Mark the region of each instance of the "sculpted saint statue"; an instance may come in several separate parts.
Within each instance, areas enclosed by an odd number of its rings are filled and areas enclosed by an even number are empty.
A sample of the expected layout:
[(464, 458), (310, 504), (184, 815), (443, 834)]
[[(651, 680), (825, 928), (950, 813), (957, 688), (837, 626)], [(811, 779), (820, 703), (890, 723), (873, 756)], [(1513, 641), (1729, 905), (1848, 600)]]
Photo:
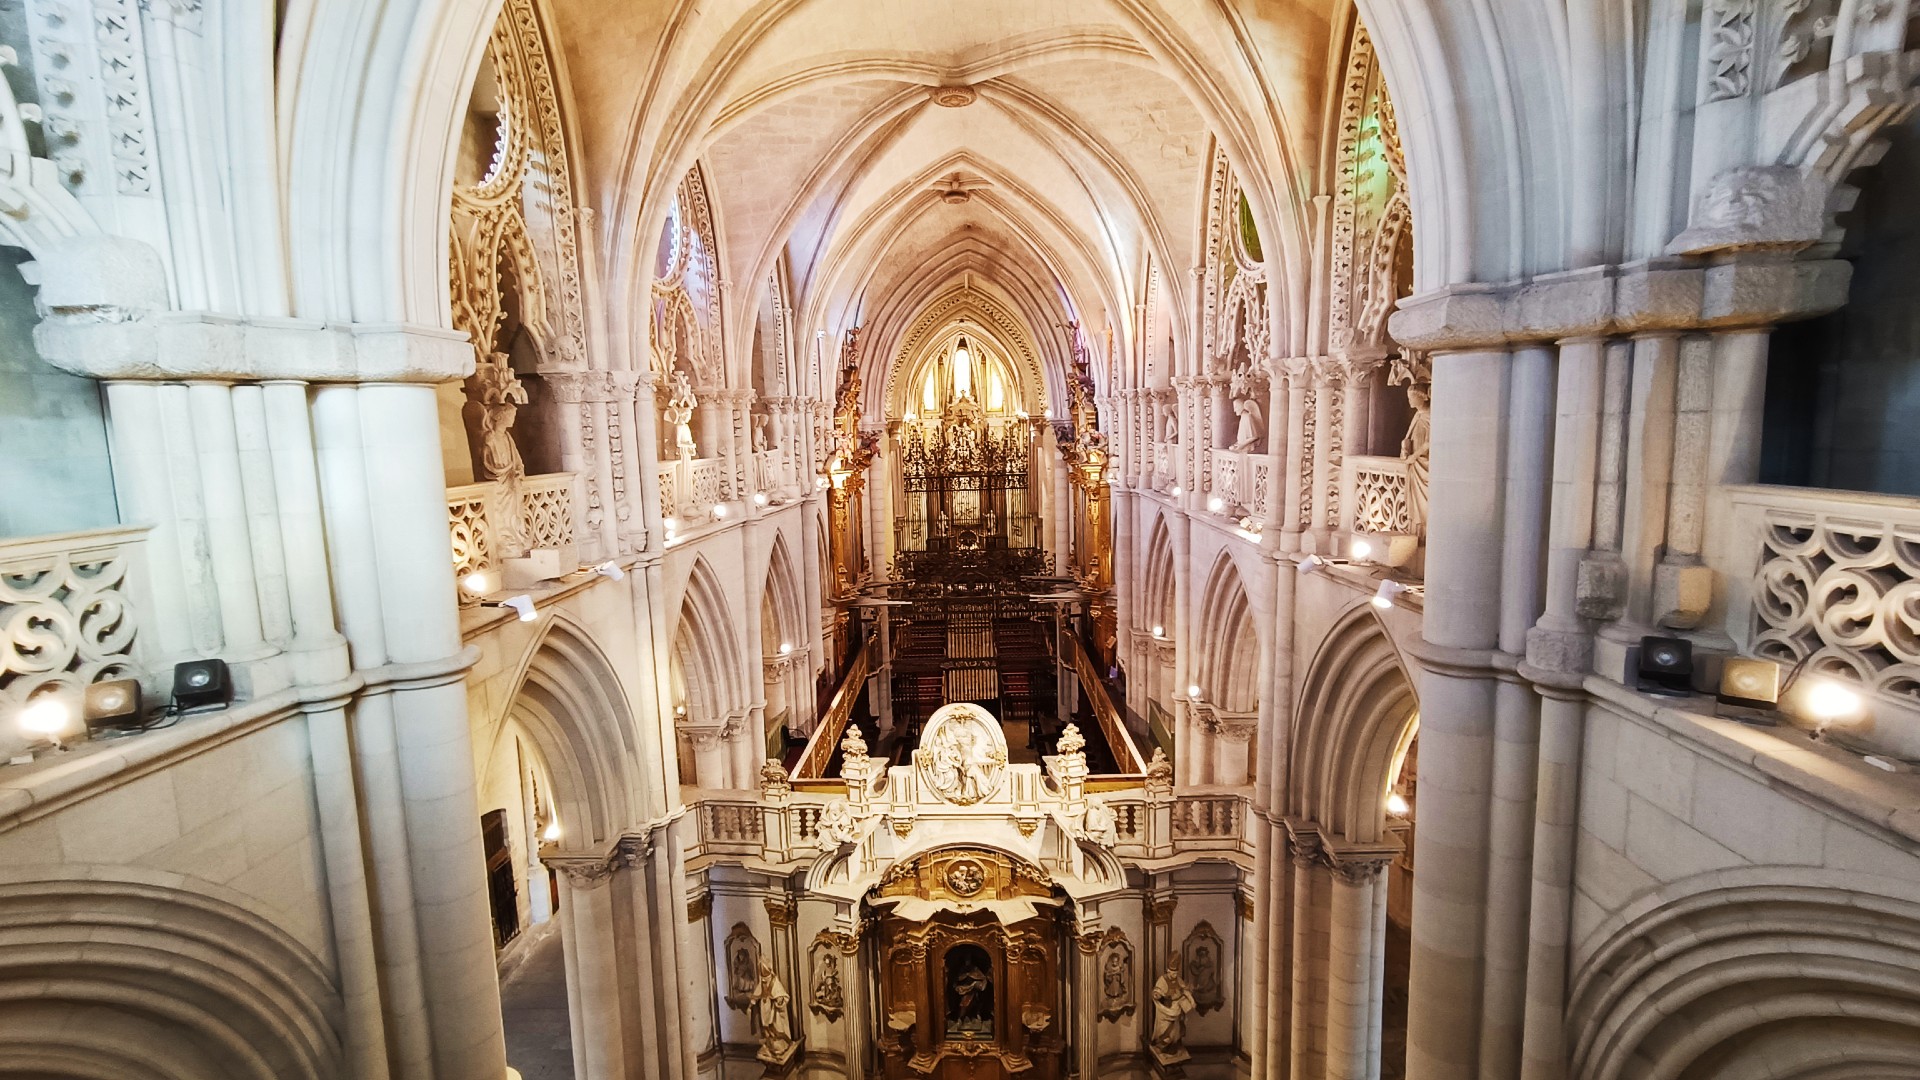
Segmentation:
[(771, 962), (764, 956), (760, 959), (758, 980), (752, 1001), (751, 1015), (754, 1028), (760, 1039), (761, 1048), (757, 1056), (763, 1061), (783, 1063), (795, 1047), (791, 1026), (789, 992), (774, 972)]
[(1190, 1056), (1184, 1045), (1186, 1016), (1196, 1009), (1196, 1001), (1181, 976), (1179, 955), (1175, 954), (1169, 957), (1168, 967), (1156, 982), (1151, 994), (1154, 1011), (1154, 1019), (1148, 1045), (1162, 1065), (1187, 1060)]
[(1409, 515), (1417, 532), (1424, 530), (1429, 475), (1430, 419), (1430, 401), (1428, 387), (1420, 385), (1413, 385), (1408, 387), (1408, 399), (1414, 413), (1401, 449), (1401, 458), (1406, 463), (1408, 478), (1408, 503)]

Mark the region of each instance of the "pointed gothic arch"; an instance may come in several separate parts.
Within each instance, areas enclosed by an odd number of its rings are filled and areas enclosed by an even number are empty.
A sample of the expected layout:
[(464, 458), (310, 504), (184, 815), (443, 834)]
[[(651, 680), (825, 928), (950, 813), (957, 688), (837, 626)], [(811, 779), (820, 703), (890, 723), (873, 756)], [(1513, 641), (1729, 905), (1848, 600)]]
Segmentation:
[(1386, 799), (1396, 766), (1416, 731), (1419, 701), (1405, 662), (1371, 605), (1363, 601), (1348, 610), (1327, 634), (1308, 667), (1296, 711), (1286, 797), (1288, 814), (1317, 823), (1328, 838), (1359, 844), (1379, 843), (1386, 830)]
[(1258, 620), (1254, 617), (1239, 567), (1231, 548), (1219, 553), (1203, 591), (1198, 640), (1200, 644), (1196, 682), (1202, 689), (1204, 699), (1222, 713), (1250, 716), (1259, 709), (1262, 695), (1259, 680), (1261, 650), (1265, 647)]
[(610, 841), (646, 816), (645, 789), (635, 720), (617, 671), (586, 630), (562, 616), (553, 617), (529, 651), (507, 711), (507, 719), (527, 736), (552, 787), (549, 793), (572, 846), (588, 847)]

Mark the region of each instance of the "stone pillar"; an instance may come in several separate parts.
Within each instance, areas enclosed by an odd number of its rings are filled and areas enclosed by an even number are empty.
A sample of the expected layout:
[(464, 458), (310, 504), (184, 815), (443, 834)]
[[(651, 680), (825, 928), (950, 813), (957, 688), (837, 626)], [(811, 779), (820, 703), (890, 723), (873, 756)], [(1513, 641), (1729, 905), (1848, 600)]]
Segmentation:
[(1315, 1024), (1323, 1014), (1316, 1004), (1315, 945), (1316, 884), (1325, 881), (1319, 832), (1288, 821), (1291, 880), (1291, 963), (1289, 1055), (1288, 1076), (1298, 1078), (1315, 1076), (1324, 1060), (1324, 1052), (1315, 1052)]
[(726, 741), (723, 727), (708, 725), (693, 727), (681, 718), (681, 734), (690, 740), (694, 754), (695, 773), (694, 784), (704, 790), (720, 790), (729, 787), (731, 770), (730, 749)]
[(1526, 658), (1519, 670), (1542, 693), (1530, 875), (1525, 1003), (1518, 1075), (1525, 1080), (1563, 1080), (1565, 1067), (1564, 1022), (1567, 934), (1572, 898), (1573, 841), (1577, 814), (1579, 748), (1584, 737), (1584, 699), (1578, 688), (1593, 659), (1591, 638), (1578, 610), (1580, 571), (1594, 537), (1596, 485), (1604, 401), (1605, 343), (1595, 339), (1572, 339), (1560, 343), (1554, 428), (1552, 501), (1548, 529), (1544, 612), (1527, 635)]
[(1273, 509), (1274, 519), (1282, 524), (1282, 549), (1289, 551), (1302, 551), (1303, 537), (1308, 521), (1301, 511), (1302, 504), (1311, 496), (1305, 475), (1311, 467), (1311, 452), (1307, 444), (1307, 404), (1313, 393), (1307, 374), (1294, 370), (1288, 364), (1289, 372), (1284, 377), (1288, 389), (1286, 432), (1283, 445), (1271, 451), (1273, 459), (1272, 467), (1283, 474), (1277, 483), (1282, 499)]
[[(432, 1041), (405, 814), (392, 696), (385, 685), (354, 702), (352, 721), (353, 762), (364, 804), (365, 834), (371, 874), (370, 892), (379, 929), (379, 966), (386, 1026), (395, 1073), (401, 1077), (434, 1076)], [(314, 391), (312, 409), (320, 489), (325, 511), (327, 546), (342, 629), (353, 646), (356, 666), (384, 666), (387, 662), (372, 508), (368, 496), (368, 459), (362, 448), (357, 388), (333, 384)]]
[(453, 577), (449, 567), (444, 489), (434, 392), (425, 385), (367, 384), (357, 389), (382, 605), (388, 661), (420, 671), (419, 677), (393, 685), (397, 746), (427, 994), (437, 1071), (443, 1076), (496, 1077), (506, 1071), (464, 678), (472, 658), (462, 650)]
[(623, 1038), (624, 1017), (620, 997), (620, 973), (613, 889), (608, 885), (615, 872), (604, 857), (551, 857), (546, 861), (561, 872), (561, 930), (566, 970), (567, 993), (574, 1062), (584, 1077), (615, 1077), (631, 1074)]
[(659, 546), (655, 538), (662, 536), (663, 519), (672, 513), (673, 508), (662, 505), (658, 474), (660, 438), (659, 433), (659, 411), (656, 401), (659, 378), (651, 371), (635, 372), (635, 423), (634, 446), (630, 470), (638, 487), (641, 519), (631, 531), (627, 543), (636, 551), (657, 550)]
[[(1514, 1076), (1518, 1069), (1525, 996), (1528, 912), (1539, 700), (1526, 681), (1503, 671), (1496, 686), (1485, 945), (1486, 975), (1481, 1016), (1480, 1076), (1489, 1080)], [(1555, 359), (1552, 349), (1536, 346), (1515, 350), (1510, 363), (1502, 536), (1499, 650), (1510, 657), (1524, 654), (1527, 636), (1541, 608), (1541, 573), (1548, 523)]]
[(1376, 979), (1376, 943), (1383, 939), (1376, 921), (1384, 922), (1384, 909), (1375, 894), (1386, 888), (1381, 871), (1392, 856), (1371, 851), (1349, 855), (1333, 852), (1329, 943), (1326, 1036), (1327, 1055), (1325, 1076), (1330, 1080), (1364, 1080), (1377, 1075), (1375, 1019), (1381, 1008), (1383, 986)]
[(1416, 833), (1415, 915), (1412, 938), (1408, 1076), (1413, 1080), (1468, 1080), (1476, 1075), (1483, 973), (1495, 684), (1485, 656), (1499, 644), (1500, 598), (1502, 520), (1499, 483), (1506, 432), (1506, 352), (1489, 350), (1442, 354), (1434, 357), (1432, 469), (1422, 681), (1420, 827)]
[(1337, 416), (1343, 387), (1329, 360), (1319, 365), (1314, 377), (1315, 412), (1312, 418), (1313, 436), (1312, 459), (1302, 463), (1303, 482), (1310, 482), (1311, 486), (1302, 501), (1303, 506), (1311, 506), (1304, 530), (1313, 538), (1313, 551), (1324, 553), (1332, 551), (1332, 531), (1328, 524), (1329, 516), (1337, 510), (1329, 489), (1339, 482), (1339, 441), (1341, 434)]

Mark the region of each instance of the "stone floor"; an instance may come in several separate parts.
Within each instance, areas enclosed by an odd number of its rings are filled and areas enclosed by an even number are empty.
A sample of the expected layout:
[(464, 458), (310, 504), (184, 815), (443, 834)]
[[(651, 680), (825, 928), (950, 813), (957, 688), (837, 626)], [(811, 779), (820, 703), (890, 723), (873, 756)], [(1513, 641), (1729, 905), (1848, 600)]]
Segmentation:
[(502, 984), (502, 1000), (508, 1064), (520, 1073), (523, 1080), (573, 1080), (574, 1075), (562, 943), (557, 927), (550, 923), (533, 932), (541, 936), (526, 943), (527, 951)]

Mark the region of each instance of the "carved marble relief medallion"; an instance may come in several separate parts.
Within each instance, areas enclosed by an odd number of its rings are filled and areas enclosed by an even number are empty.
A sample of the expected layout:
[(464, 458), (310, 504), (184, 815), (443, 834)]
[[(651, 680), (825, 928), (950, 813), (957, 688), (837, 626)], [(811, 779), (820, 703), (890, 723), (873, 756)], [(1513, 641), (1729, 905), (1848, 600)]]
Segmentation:
[(959, 703), (944, 706), (928, 721), (921, 746), (914, 755), (921, 783), (944, 800), (959, 805), (972, 805), (997, 793), (1005, 777), (1007, 756), (1004, 735), (994, 717), (984, 709), (974, 705)]

